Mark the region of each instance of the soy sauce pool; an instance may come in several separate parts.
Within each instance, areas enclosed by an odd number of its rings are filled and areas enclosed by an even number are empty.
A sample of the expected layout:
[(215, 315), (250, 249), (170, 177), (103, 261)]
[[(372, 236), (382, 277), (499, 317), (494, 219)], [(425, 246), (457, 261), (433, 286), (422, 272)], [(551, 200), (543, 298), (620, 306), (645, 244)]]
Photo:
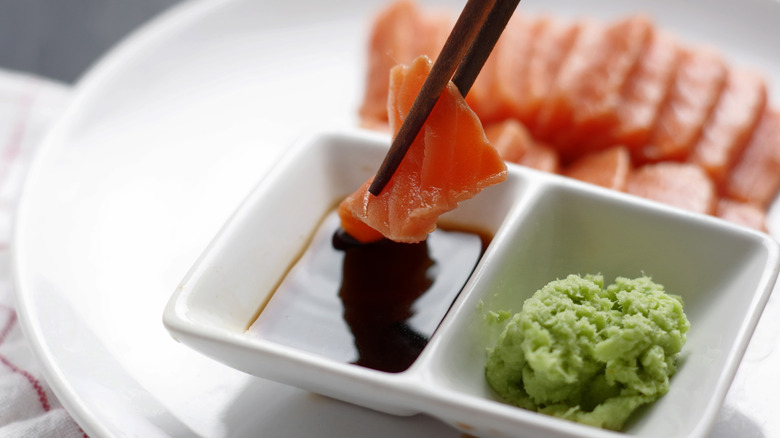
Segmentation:
[(334, 234), (339, 228), (339, 217), (333, 212), (327, 216), (316, 232), (310, 245), (288, 273), (248, 331), (250, 335), (339, 361), (393, 373), (404, 371), (416, 360), (471, 274), (490, 240), (485, 235), (451, 229), (436, 229), (424, 243), (403, 244), (387, 241), (366, 245), (333, 245)]

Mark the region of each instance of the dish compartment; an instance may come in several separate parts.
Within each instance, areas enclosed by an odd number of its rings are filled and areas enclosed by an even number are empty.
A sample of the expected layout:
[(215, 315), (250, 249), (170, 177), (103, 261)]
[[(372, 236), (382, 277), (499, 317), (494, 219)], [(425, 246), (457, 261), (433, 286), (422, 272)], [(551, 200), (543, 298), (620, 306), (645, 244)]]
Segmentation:
[[(524, 436), (541, 436), (549, 427), (549, 417), (508, 406), (498, 399), (483, 378), (487, 346), (493, 345), (504, 325), (489, 322), (488, 311), (518, 312), (527, 298), (550, 281), (572, 274), (603, 274), (607, 285), (619, 276), (633, 278), (646, 275), (665, 286), (666, 292), (682, 296), (691, 326), (670, 391), (653, 405), (641, 409), (630, 423), (625, 434), (640, 437), (702, 437), (719, 410), (751, 334), (775, 282), (778, 260), (776, 243), (765, 235), (744, 231), (725, 222), (564, 179), (536, 176), (525, 206), (515, 214), (502, 237), (483, 260), (483, 268), (473, 280), (468, 292), (462, 295), (440, 328), (439, 336), (431, 342), (419, 366), (427, 371), (426, 381), (434, 387), (431, 406), (441, 407), (440, 418), (459, 418), (455, 425), (480, 436), (493, 436), (497, 431), (510, 435), (519, 429), (531, 431)], [(559, 433), (574, 436), (614, 436), (607, 432), (571, 423), (559, 425)], [(488, 430), (476, 426), (492, 416)]]
[(638, 416), (625, 431), (630, 436), (703, 437), (713, 422), (777, 275), (777, 244), (767, 236), (714, 219), (556, 176), (510, 165), (507, 182), (489, 188), (441, 218), (441, 222), (492, 233), (492, 241), (422, 353), (407, 370), (396, 373), (383, 372), (326, 357), (266, 339), (246, 331), (310, 241), (314, 231), (337, 203), (375, 173), (388, 148), (387, 137), (375, 133), (327, 133), (305, 140), (291, 150), (246, 199), (195, 264), (170, 299), (164, 313), (164, 325), (175, 338), (206, 355), (239, 370), (391, 414), (410, 415), (422, 412), (439, 418), (464, 432), (482, 436), (616, 436), (609, 432), (516, 408), (499, 401), (484, 381), (485, 349), (493, 343), (501, 326), (486, 322), (487, 311), (518, 311), (526, 298), (550, 281), (571, 274), (602, 273), (609, 284), (618, 276), (635, 277), (647, 275), (682, 297), (692, 327), (669, 393)]
[[(217, 360), (243, 371), (393, 414), (413, 414), (419, 412), (409, 400), (410, 387), (417, 385), (414, 368), (395, 374), (368, 369), (263, 338), (254, 331), (247, 331), (290, 270), (309, 246), (314, 232), (342, 199), (376, 172), (389, 146), (386, 136), (365, 132), (355, 133), (328, 133), (303, 140), (290, 150), (241, 205), (197, 261), (170, 299), (164, 315), (165, 326), (176, 339)], [(504, 183), (487, 189), (455, 210), (441, 217), (442, 223), (497, 236), (506, 218), (522, 198), (526, 180), (512, 173)]]

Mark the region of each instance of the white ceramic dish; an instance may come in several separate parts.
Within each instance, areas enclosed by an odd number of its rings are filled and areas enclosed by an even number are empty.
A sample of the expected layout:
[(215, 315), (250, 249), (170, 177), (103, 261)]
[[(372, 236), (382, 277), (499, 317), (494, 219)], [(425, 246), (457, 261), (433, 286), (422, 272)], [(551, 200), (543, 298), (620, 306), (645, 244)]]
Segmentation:
[(507, 181), (476, 196), (442, 219), (468, 229), (481, 229), (495, 235), (491, 244), (458, 298), (418, 359), (405, 371), (396, 374), (373, 370), (250, 334), (247, 329), (306, 246), (320, 223), (337, 202), (366, 180), (380, 163), (387, 148), (386, 138), (361, 133), (320, 135), (305, 141), (287, 155), (259, 185), (217, 236), (175, 292), (164, 311), (164, 322), (174, 337), (213, 358), (238, 369), (388, 413), (403, 415), (429, 413), (468, 433), (484, 436), (561, 437), (565, 436), (606, 437), (613, 433), (513, 408), (497, 401), (484, 380), (485, 353), (491, 331), (482, 320), (481, 308), (518, 311), (527, 297), (547, 282), (574, 273), (603, 273), (605, 277), (650, 275), (672, 292), (683, 296), (692, 328), (670, 391), (626, 431), (627, 436), (700, 438), (707, 435), (776, 279), (779, 264), (777, 243), (770, 237), (700, 215), (691, 214), (585, 184), (512, 166)]
[[(461, 433), (426, 416), (399, 417), (380, 414), (237, 371), (171, 340), (159, 317), (174, 288), (240, 202), (302, 132), (355, 125), (354, 116), (361, 92), (365, 32), (369, 17), (383, 1), (344, 0), (316, 1), (203, 0), (186, 2), (143, 28), (101, 60), (78, 84), (71, 107), (40, 147), (19, 205), (14, 241), (14, 264), (20, 320), (53, 391), (89, 436), (189, 437), (294, 436), (398, 438), (458, 437)], [(776, 53), (776, 25), (780, 20), (780, 4), (773, 0), (679, 2), (675, 0), (523, 0), (520, 8), (609, 17), (640, 9), (649, 12), (659, 24), (688, 41), (710, 43), (722, 49), (732, 61), (764, 71), (772, 82), (772, 100), (780, 103), (780, 60)], [(780, 300), (772, 295), (710, 436), (714, 438), (779, 436), (780, 381), (775, 370), (780, 366)], [(773, 236), (778, 237), (780, 215), (773, 210), (769, 225)], [(458, 1), (431, 0), (458, 9)]]

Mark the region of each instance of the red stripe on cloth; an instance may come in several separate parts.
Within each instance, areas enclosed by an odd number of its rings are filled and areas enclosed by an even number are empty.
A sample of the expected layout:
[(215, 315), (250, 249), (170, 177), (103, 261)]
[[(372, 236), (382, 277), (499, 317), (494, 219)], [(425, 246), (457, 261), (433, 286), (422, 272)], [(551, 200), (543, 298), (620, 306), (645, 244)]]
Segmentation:
[(2, 345), (15, 324), (17, 319), (17, 315), (14, 309), (10, 308), (6, 306), (0, 305), (0, 307), (7, 312), (8, 316), (5, 324), (3, 328), (0, 332), (0, 345)]
[(0, 361), (13, 372), (22, 376), (31, 384), (37, 395), (40, 403), (44, 411), (48, 412), (51, 408), (45, 391), (39, 380), (34, 377), (27, 371), (19, 368), (12, 363), (4, 356), (0, 354)]
[[(47, 395), (40, 381), (28, 372), (19, 368), (12, 363), (4, 356), (0, 354), (0, 361), (14, 373), (20, 374), (30, 383), (37, 395), (42, 408), (47, 413), (51, 408)], [(4, 344), (9, 334), (16, 324), (18, 318), (14, 309), (0, 304), (0, 309), (5, 310), (8, 316), (5, 324), (0, 332), (0, 347)], [(79, 428), (84, 438), (91, 438), (80, 428)]]
[[(27, 371), (18, 367), (8, 360), (4, 355), (0, 354), (0, 362), (2, 363), (13, 373), (19, 374), (27, 380), (33, 388), (37, 395), (42, 408), (47, 412), (51, 409), (48, 397), (40, 381)], [(16, 324), (17, 320), (17, 315), (14, 310), (5, 306), (0, 306), (2, 308), (8, 312), (8, 318), (0, 334), (0, 347), (7, 339), (9, 334)]]
[(34, 94), (26, 94), (18, 97), (18, 105), (19, 111), (16, 119), (13, 123), (10, 135), (7, 139), (2, 155), (0, 155), (0, 164), (2, 167), (2, 172), (0, 172), (0, 180), (7, 179), (10, 167), (18, 158), (20, 154), (22, 144), (35, 98)]

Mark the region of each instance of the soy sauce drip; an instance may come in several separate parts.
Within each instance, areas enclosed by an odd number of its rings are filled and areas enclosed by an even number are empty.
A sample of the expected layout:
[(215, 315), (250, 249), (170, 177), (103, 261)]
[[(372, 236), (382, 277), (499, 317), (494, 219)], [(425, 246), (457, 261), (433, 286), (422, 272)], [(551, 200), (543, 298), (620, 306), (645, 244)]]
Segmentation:
[(407, 321), (414, 313), (412, 306), (418, 298), (431, 288), (435, 280), (433, 272), (436, 263), (429, 255), (427, 241), (411, 244), (382, 240), (373, 243), (361, 244), (340, 229), (333, 236), (333, 247), (345, 253), (339, 295), (344, 307), (343, 316), (353, 335), (358, 357), (354, 364), (389, 372), (399, 372), (408, 368), (423, 350), (429, 339), (409, 326)]
[(416, 360), (452, 305), (490, 241), (490, 235), (457, 227), (441, 227), (431, 233), (426, 241), (418, 244), (402, 244), (387, 240), (370, 244), (361, 244), (340, 231), (340, 219), (334, 210), (324, 218), (306, 249), (290, 268), (247, 331), (249, 335), (290, 348), (330, 359), (387, 372), (402, 372)]

